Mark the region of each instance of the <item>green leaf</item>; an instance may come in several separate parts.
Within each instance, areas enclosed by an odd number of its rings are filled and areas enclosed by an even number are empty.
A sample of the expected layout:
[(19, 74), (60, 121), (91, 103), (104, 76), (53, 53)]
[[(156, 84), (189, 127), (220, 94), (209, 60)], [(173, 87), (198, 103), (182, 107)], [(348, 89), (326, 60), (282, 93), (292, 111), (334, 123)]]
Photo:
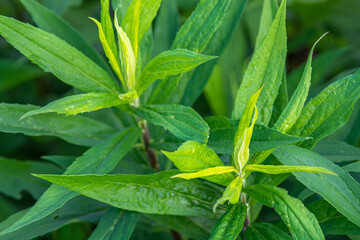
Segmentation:
[(206, 143), (208, 138), (209, 132), (209, 128), (206, 122), (202, 119), (200, 115), (193, 110), (192, 108), (179, 105), (144, 105), (133, 109), (134, 113), (138, 116), (150, 122), (155, 125), (161, 126), (168, 130), (173, 134), (178, 137), (184, 140), (193, 140), (202, 143)]
[(178, 178), (182, 178), (187, 180), (197, 178), (201, 178), (211, 176), (224, 174), (233, 172), (237, 172), (239, 171), (235, 168), (230, 166), (217, 166), (219, 167), (206, 168), (208, 169), (201, 170), (197, 172), (191, 173), (186, 173), (178, 174), (171, 177)]
[(59, 174), (62, 172), (61, 169), (52, 164), (44, 162), (36, 161), (22, 161), (13, 159), (9, 159), (4, 157), (0, 157), (0, 177), (5, 184), (0, 184), (0, 192), (6, 195), (14, 198), (18, 200), (22, 198), (21, 192), (25, 190), (31, 194), (34, 199), (38, 199), (41, 195), (49, 186), (49, 185), (31, 176), (31, 173), (46, 173)]
[(342, 167), (343, 169), (348, 171), (349, 172), (360, 172), (360, 161), (358, 161), (344, 166)]
[(120, 62), (119, 61), (117, 47), (114, 48), (110, 46), (111, 42), (114, 39), (107, 39), (103, 26), (100, 22), (93, 18), (89, 18), (93, 21), (94, 21), (98, 28), (99, 34), (99, 38), (102, 44), (105, 54), (108, 59), (111, 66), (117, 76), (120, 80), (124, 87), (126, 84), (124, 80), (120, 66)]
[(346, 171), (320, 155), (306, 149), (293, 146), (287, 146), (276, 149), (273, 154), (279, 159), (279, 161), (285, 165), (297, 165), (323, 167), (339, 175), (338, 176), (334, 176), (326, 174), (310, 173), (293, 173), (299, 181), (311, 190), (321, 195), (340, 212), (351, 221), (360, 226), (360, 204), (358, 198), (360, 195), (360, 184), (353, 179)]
[[(78, 197), (69, 202), (62, 208), (48, 216), (39, 221), (33, 223), (15, 231), (1, 236), (1, 240), (18, 240), (35, 239), (46, 234), (62, 227), (63, 226), (76, 222), (91, 222), (96, 223), (101, 215), (104, 214), (104, 210), (107, 206), (106, 205), (84, 197)], [(0, 232), (7, 228), (27, 213), (28, 209), (17, 212), (8, 218), (8, 219), (0, 223)]]
[(248, 186), (244, 188), (244, 192), (248, 194), (265, 205), (273, 208), (280, 216), (284, 222), (287, 226), (294, 239), (315, 239), (313, 240), (325, 239), (321, 230), (318, 222), (313, 214), (308, 210), (304, 206), (301, 201), (288, 195), (285, 190), (277, 187), (266, 185), (257, 184), (259, 185), (254, 185)]
[[(110, 0), (101, 0), (101, 28), (103, 32), (103, 41), (106, 41), (107, 45), (108, 45), (109, 49), (117, 59), (118, 54), (116, 41), (115, 41), (113, 25), (109, 11), (110, 11)], [(100, 27), (99, 25), (99, 29), (100, 31)], [(101, 36), (100, 39), (101, 41)]]
[(333, 83), (308, 102), (302, 111), (295, 125), (291, 128), (289, 133), (293, 135), (304, 136), (312, 136), (314, 139), (308, 142), (307, 146), (313, 147), (319, 140), (331, 134), (345, 124), (349, 118), (355, 104), (360, 96), (360, 71), (357, 72)]
[(114, 239), (123, 240), (127, 240), (130, 238), (139, 216), (139, 214), (135, 212), (126, 211), (121, 209), (115, 208), (110, 208), (107, 212), (101, 219), (99, 223), (96, 228), (88, 239), (91, 240), (110, 240)]
[(117, 31), (117, 35), (119, 40), (119, 49), (121, 62), (121, 66), (123, 75), (126, 85), (127, 89), (131, 90), (135, 89), (135, 84), (136, 84), (135, 80), (136, 62), (134, 53), (131, 44), (130, 40), (127, 35), (124, 31), (119, 25), (117, 17), (116, 16), (115, 18), (115, 27)]
[(334, 162), (345, 162), (357, 160), (360, 160), (360, 148), (350, 145), (345, 142), (333, 140), (322, 140), (324, 141), (319, 141), (316, 145), (313, 150), (314, 151), (320, 154), (326, 158)]
[(47, 8), (42, 5), (37, 1), (33, 0), (21, 0), (21, 2), (29, 13), (31, 14), (33, 20), (39, 28), (49, 33), (51, 33), (62, 39), (83, 53), (104, 69), (108, 71), (108, 66), (101, 55), (86, 41), (84, 37), (67, 22), (51, 10)]
[(247, 164), (244, 170), (266, 173), (267, 174), (280, 174), (298, 172), (320, 173), (325, 173), (327, 174), (338, 175), (330, 171), (325, 168), (321, 167), (299, 166), (291, 166), (273, 165), (269, 165), (251, 164)]
[(242, 230), (246, 216), (247, 212), (247, 208), (245, 204), (242, 203), (231, 206), (227, 211), (216, 224), (212, 230), (210, 234), (210, 240), (220, 240), (224, 239), (229, 240), (235, 240), (239, 234)]
[(274, 128), (284, 133), (286, 133), (296, 122), (300, 115), (308, 95), (309, 90), (311, 82), (312, 67), (311, 66), (312, 62), (312, 58), (315, 46), (322, 38), (325, 34), (313, 45), (313, 46), (309, 54), (307, 62), (305, 66), (304, 72), (302, 76), (299, 84), (291, 98), (289, 102), (283, 111), (274, 125)]
[[(195, 172), (209, 168), (220, 166), (224, 166), (224, 164), (213, 150), (209, 148), (204, 144), (192, 141), (188, 141), (183, 144), (174, 152), (170, 152), (162, 151), (174, 164), (181, 172), (189, 173), (190, 172)], [(215, 176), (207, 177), (204, 179), (226, 186), (233, 180), (234, 176), (230, 173), (228, 174), (223, 174), (219, 176)]]
[(130, 92), (131, 93), (122, 94), (100, 93), (92, 93), (82, 94), (70, 96), (56, 100), (39, 109), (28, 112), (19, 119), (21, 120), (39, 114), (50, 113), (54, 112), (59, 114), (72, 115), (76, 115), (81, 113), (95, 111), (100, 109), (107, 108), (123, 104), (130, 103), (133, 99), (137, 97), (136, 93)]
[[(187, 49), (201, 53), (207, 46), (217, 30), (221, 25), (223, 20), (226, 15), (230, 2), (230, 0), (201, 0), (191, 15), (183, 25), (178, 32), (171, 48), (172, 50), (181, 48), (182, 49)], [(176, 90), (178, 91), (179, 82), (186, 82), (190, 79), (187, 77), (181, 80), (181, 76), (176, 76), (174, 77), (170, 77), (168, 80), (160, 82), (156, 86), (148, 103), (154, 104), (155, 103), (174, 102), (178, 102), (181, 100), (173, 101), (167, 98)]]
[(50, 161), (56, 164), (64, 169), (68, 168), (75, 159), (75, 157), (71, 156), (52, 155), (50, 155), (41, 156), (41, 158), (45, 160)]
[(22, 133), (31, 136), (55, 136), (74, 144), (87, 146), (91, 146), (100, 142), (115, 132), (116, 130), (105, 124), (92, 119), (79, 116), (68, 116), (54, 115), (50, 114), (46, 116), (35, 116), (19, 122), (20, 117), (30, 111), (39, 109), (38, 107), (31, 105), (25, 105), (0, 103), (0, 131), (8, 133)]
[(327, 202), (323, 199), (316, 201), (307, 206), (308, 209), (315, 214), (319, 222), (323, 232), (326, 235), (360, 235), (360, 227), (351, 222)]
[(238, 176), (230, 183), (224, 191), (221, 198), (217, 200), (216, 204), (213, 207), (213, 211), (215, 212), (219, 204), (222, 204), (226, 202), (224, 201), (229, 201), (229, 203), (234, 204), (238, 203), (239, 202), (243, 184), (244, 181), (242, 177), (240, 176)]
[(250, 225), (246, 228), (246, 236), (247, 240), (291, 240), (292, 238), (280, 229), (277, 227), (269, 223), (263, 222), (259, 223), (254, 223)]
[[(178, 178), (170, 178), (178, 171), (167, 171), (161, 173), (146, 175), (74, 175), (70, 176), (46, 175), (36, 175), (36, 176), (87, 196), (122, 209), (154, 214), (163, 214), (187, 216), (194, 216), (215, 217), (211, 210), (215, 200), (219, 197), (219, 189), (196, 180), (186, 180)], [(167, 199), (172, 199), (172, 201), (167, 201)]]
[(62, 81), (79, 89), (86, 92), (111, 92), (115, 93), (119, 91), (119, 87), (113, 79), (100, 67), (80, 52), (65, 42), (54, 35), (32, 26), (4, 16), (0, 16), (0, 34), (12, 45), (33, 62), (46, 71), (52, 73)]
[[(234, 34), (238, 28), (240, 21), (245, 9), (247, 4), (247, 0), (237, 0), (235, 1), (230, 1), (229, 8), (225, 11), (225, 15), (220, 27), (214, 33), (207, 45), (203, 51), (203, 53), (218, 56), (222, 56), (232, 39)], [(214, 68), (218, 62), (218, 60), (214, 60), (199, 67), (195, 69), (193, 74), (190, 76), (184, 74), (178, 85), (174, 90), (172, 100), (174, 102), (179, 102), (183, 105), (192, 106), (196, 100), (201, 94), (204, 90), (204, 89), (214, 70)], [(180, 102), (180, 97), (182, 98)]]
[(164, 79), (169, 76), (187, 72), (198, 66), (203, 63), (213, 59), (216, 57), (203, 55), (188, 50), (182, 49), (177, 49), (175, 50), (167, 51), (163, 52), (150, 61), (145, 68), (142, 73), (136, 89), (139, 95), (143, 92), (156, 80), (160, 79)]
[[(142, 132), (138, 129), (127, 129), (112, 136), (101, 143), (91, 148), (80, 157), (75, 160), (65, 172), (64, 175), (79, 174), (102, 174), (107, 173), (113, 170), (117, 164), (132, 147), (140, 136)], [(79, 195), (78, 194), (60, 186), (52, 185), (41, 197), (25, 216), (4, 231), (0, 233), (0, 236), (24, 227), (47, 216), (64, 205), (69, 200)]]
[(285, 23), (286, 13), (286, 0), (283, 1), (267, 34), (260, 46), (255, 51), (251, 61), (249, 64), (237, 93), (234, 109), (232, 114), (233, 118), (240, 118), (244, 111), (246, 103), (249, 101), (251, 94), (258, 90), (262, 86), (264, 86), (258, 101), (257, 106), (259, 110), (259, 117), (258, 122), (263, 125), (267, 125), (271, 117), (273, 104), (276, 98), (283, 76), (286, 53), (286, 27)]
[[(231, 155), (233, 151), (233, 145), (236, 129), (237, 124), (238, 126), (238, 121), (230, 119), (220, 116), (212, 116), (205, 119), (210, 127), (210, 133), (209, 137), (208, 146), (213, 149), (219, 154)], [(250, 144), (250, 153), (258, 153), (281, 146), (295, 143), (307, 140), (310, 138), (293, 136), (282, 133), (274, 129), (270, 128), (260, 125), (255, 125), (253, 133)]]
[(71, 8), (78, 7), (82, 4), (84, 0), (42, 0), (43, 4), (57, 13), (57, 14), (61, 15)]
[[(161, 3), (161, 0), (141, 0), (141, 2), (140, 9), (139, 22), (140, 22), (138, 30), (138, 42), (140, 43), (143, 37), (150, 27), (152, 22), (156, 16), (157, 13)], [(137, 8), (137, 1), (139, 1), (140, 2), (139, 0), (134, 0), (129, 7), (123, 20), (121, 23), (121, 25), (125, 32), (130, 35), (133, 22), (134, 15), (133, 13), (135, 12), (134, 8)], [(123, 3), (122, 5), (127, 5)], [(130, 39), (132, 40), (131, 36)]]
[(267, 32), (268, 32), (275, 17), (278, 9), (278, 4), (276, 0), (264, 0), (263, 2), (263, 6), (261, 15), (260, 24), (258, 32), (256, 39), (255, 48), (256, 49), (260, 46), (266, 36)]

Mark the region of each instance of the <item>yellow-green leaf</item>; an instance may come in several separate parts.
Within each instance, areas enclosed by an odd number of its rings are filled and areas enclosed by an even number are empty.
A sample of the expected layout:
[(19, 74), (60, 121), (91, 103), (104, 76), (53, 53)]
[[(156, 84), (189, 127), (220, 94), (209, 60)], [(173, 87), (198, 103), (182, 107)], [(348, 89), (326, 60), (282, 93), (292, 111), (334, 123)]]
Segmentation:
[(268, 165), (252, 164), (248, 164), (247, 166), (246, 164), (244, 171), (251, 171), (260, 172), (268, 174), (280, 174), (296, 172), (301, 172), (318, 173), (322, 173), (334, 175), (338, 175), (337, 174), (322, 167), (301, 166), (294, 166), (274, 165)]
[(235, 204), (240, 201), (239, 200), (240, 197), (243, 184), (243, 178), (240, 176), (236, 177), (225, 190), (221, 198), (217, 200), (216, 204), (214, 205), (213, 210), (215, 212), (217, 207), (219, 204), (223, 204), (225, 201), (229, 201), (231, 204)]
[(186, 173), (178, 174), (172, 177), (176, 177), (185, 179), (190, 180), (188, 179), (200, 178), (210, 176), (217, 175), (234, 172), (238, 172), (239, 171), (235, 168), (231, 166), (219, 166), (217, 167), (209, 168), (193, 173)]

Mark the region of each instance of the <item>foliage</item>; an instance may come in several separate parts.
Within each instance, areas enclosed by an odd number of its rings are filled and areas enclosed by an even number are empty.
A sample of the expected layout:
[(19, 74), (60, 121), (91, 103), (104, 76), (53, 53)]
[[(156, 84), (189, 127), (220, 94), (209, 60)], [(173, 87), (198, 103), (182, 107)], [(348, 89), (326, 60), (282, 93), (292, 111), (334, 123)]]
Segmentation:
[[(342, 43), (350, 36), (332, 36), (339, 45), (328, 51), (328, 36), (310, 40), (306, 29), (299, 32), (289, 14), (300, 14), (294, 9), (312, 6), (334, 6), (329, 1), (273, 0), (208, 0), (192, 1), (154, 0), (48, 1), (20, 0), (37, 27), (11, 17), (16, 9), (21, 12), (22, 8), (4, 1), (7, 10), (0, 15), (0, 34), (12, 47), (0, 41), (0, 52), (11, 53), (5, 58), (0, 58), (0, 90), (3, 94), (0, 105), (0, 142), (7, 150), (0, 149), (0, 176), (3, 183), (0, 187), (0, 239), (36, 239), (42, 236), (46, 239), (259, 239), (330, 239), (334, 234), (340, 239), (357, 239), (360, 235), (360, 163), (360, 114), (358, 102), (360, 95), (359, 49)], [(48, 84), (50, 95), (42, 96), (33, 91), (34, 86)], [(326, 7), (323, 22), (330, 23), (331, 10)], [(100, 19), (83, 17), (100, 9)], [(88, 22), (82, 27), (72, 25), (83, 18)], [(311, 28), (306, 19), (300, 24)], [(314, 32), (318, 35), (325, 29), (318, 29)], [(21, 96), (12, 100), (18, 90)], [(102, 46), (102, 51), (97, 51), (94, 46)], [(345, 55), (346, 61), (336, 61)], [(347, 33), (352, 31), (340, 26)]]

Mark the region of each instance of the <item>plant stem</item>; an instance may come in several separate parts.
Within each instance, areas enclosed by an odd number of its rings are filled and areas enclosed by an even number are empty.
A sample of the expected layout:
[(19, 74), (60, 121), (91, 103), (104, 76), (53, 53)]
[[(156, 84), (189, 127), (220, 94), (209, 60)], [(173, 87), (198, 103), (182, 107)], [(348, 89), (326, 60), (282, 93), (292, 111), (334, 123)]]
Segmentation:
[(147, 153), (149, 163), (151, 167), (157, 171), (160, 171), (158, 160), (156, 155), (153, 149), (150, 149), (149, 145), (151, 137), (150, 136), (148, 128), (145, 120), (141, 120), (141, 126), (143, 130), (143, 139), (145, 150)]
[(175, 230), (171, 230), (171, 234), (174, 240), (182, 240), (182, 236), (176, 231)]

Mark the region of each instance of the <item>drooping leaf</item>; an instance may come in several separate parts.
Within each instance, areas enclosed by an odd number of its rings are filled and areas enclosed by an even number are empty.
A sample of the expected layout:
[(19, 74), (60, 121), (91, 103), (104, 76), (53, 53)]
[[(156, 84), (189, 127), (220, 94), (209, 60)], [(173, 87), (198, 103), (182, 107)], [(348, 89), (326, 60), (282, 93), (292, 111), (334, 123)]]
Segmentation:
[(241, 176), (237, 176), (227, 187), (224, 191), (221, 198), (219, 198), (213, 208), (214, 213), (215, 212), (219, 204), (222, 204), (226, 202), (227, 201), (232, 204), (235, 204), (239, 202), (243, 184), (243, 179)]
[(169, 76), (187, 72), (191, 70), (201, 64), (210, 60), (214, 59), (216, 57), (203, 55), (188, 50), (182, 49), (177, 49), (175, 50), (167, 51), (163, 52), (150, 61), (141, 74), (139, 82), (136, 88), (139, 95), (146, 90), (146, 88), (150, 85), (156, 80), (160, 79), (164, 79)]
[(304, 72), (301, 79), (299, 84), (291, 98), (289, 102), (283, 111), (274, 125), (274, 128), (284, 133), (286, 133), (296, 122), (300, 115), (308, 95), (309, 90), (311, 82), (312, 67), (311, 66), (312, 62), (312, 58), (315, 46), (321, 39), (324, 35), (313, 45), (313, 46), (309, 54), (307, 62), (305, 66)]
[[(77, 174), (103, 174), (112, 171), (125, 154), (130, 150), (141, 134), (140, 129), (127, 129), (112, 136), (101, 143), (91, 148), (80, 157), (75, 160), (65, 172), (64, 175)], [(0, 236), (17, 230), (37, 221), (38, 221), (52, 213), (63, 206), (69, 200), (79, 195), (79, 194), (57, 185), (52, 185), (41, 197), (38, 201), (29, 211), (28, 213), (19, 220), (4, 231), (0, 233)]]
[(92, 93), (82, 94), (70, 96), (56, 100), (39, 109), (28, 112), (20, 118), (20, 121), (25, 118), (27, 118), (35, 115), (54, 112), (59, 114), (72, 115), (76, 115), (81, 113), (95, 111), (100, 109), (107, 108), (123, 104), (130, 103), (133, 99), (137, 97), (136, 93), (130, 92), (131, 93), (122, 94), (100, 93)]
[(333, 140), (322, 140), (324, 141), (319, 141), (312, 151), (314, 151), (320, 154), (326, 158), (334, 162), (345, 162), (357, 160), (360, 160), (360, 148), (350, 145), (345, 142)]
[[(217, 29), (220, 27), (229, 7), (230, 0), (201, 0), (192, 14), (182, 26), (178, 32), (171, 48), (172, 50), (181, 48), (190, 50), (201, 53), (207, 46)], [(167, 99), (171, 96), (175, 89), (179, 91), (184, 91), (178, 88), (179, 81), (187, 82), (189, 80), (188, 76), (181, 80), (181, 76), (174, 76), (165, 81), (162, 81), (157, 84), (148, 102), (152, 104), (156, 103), (175, 102), (177, 103), (181, 100), (173, 101)]]
[(237, 172), (239, 171), (235, 168), (230, 166), (217, 166), (219, 167), (206, 168), (208, 169), (201, 170), (197, 172), (191, 173), (185, 173), (179, 174), (172, 176), (175, 178), (182, 178), (187, 180), (191, 179), (200, 178), (217, 175), (220, 175), (233, 172)]
[(161, 126), (168, 130), (173, 134), (178, 137), (184, 140), (191, 140), (196, 141), (202, 143), (206, 143), (208, 138), (209, 132), (209, 128), (206, 122), (202, 119), (200, 115), (193, 110), (192, 108), (179, 105), (173, 105), (143, 105), (137, 108), (133, 109), (134, 113), (140, 117), (152, 123), (152, 124)]
[(272, 106), (276, 98), (283, 76), (286, 52), (286, 28), (285, 24), (286, 12), (286, 0), (283, 0), (281, 5), (269, 30), (261, 44), (255, 51), (251, 61), (249, 64), (237, 93), (232, 118), (240, 118), (244, 111), (246, 104), (250, 98), (251, 94), (258, 90), (262, 85), (264, 87), (260, 95), (257, 105), (259, 112), (259, 117), (258, 122), (266, 126), (271, 118)]
[(293, 239), (279, 228), (274, 225), (271, 224), (266, 222), (261, 222), (259, 223), (254, 223), (248, 226), (246, 230), (246, 236), (247, 240), (290, 240)]
[[(236, 128), (239, 121), (234, 120), (230, 119), (220, 116), (212, 116), (205, 119), (210, 127), (210, 133), (209, 137), (208, 146), (213, 149), (219, 154), (224, 154), (231, 155), (233, 151), (233, 140), (235, 136)], [(260, 125), (255, 125), (253, 133), (250, 144), (250, 153), (258, 153), (281, 146), (295, 143), (303, 141), (310, 139), (305, 137), (300, 137), (284, 134), (274, 129), (270, 128)]]
[[(219, 189), (213, 187), (205, 183), (202, 183), (196, 180), (186, 180), (178, 178), (170, 178), (177, 173), (177, 171), (168, 171), (160, 173), (147, 175), (58, 175), (35, 175), (41, 178), (80, 193), (87, 196), (119, 208), (146, 213), (159, 214), (165, 214), (185, 216), (196, 216), (213, 217), (214, 215), (211, 210), (214, 203), (219, 196)], [(170, 197), (173, 201), (167, 201)]]
[[(105, 204), (83, 197), (78, 197), (68, 202), (64, 207), (44, 218), (39, 221), (33, 223), (22, 228), (1, 236), (2, 240), (36, 239), (36, 238), (44, 235), (60, 228), (65, 225), (70, 224), (76, 221), (92, 222), (96, 223), (104, 212), (107, 206)], [(18, 212), (12, 215), (7, 219), (0, 223), (0, 232), (7, 228), (18, 220), (22, 218), (30, 209), (26, 209)]]
[(224, 239), (231, 240), (235, 240), (239, 234), (242, 230), (246, 216), (247, 212), (247, 208), (245, 204), (241, 203), (240, 203), (230, 207), (224, 215), (218, 221), (212, 230), (210, 234), (210, 240), (220, 240)]
[(126, 211), (121, 209), (115, 208), (110, 208), (107, 212), (101, 219), (98, 225), (91, 235), (88, 239), (91, 240), (127, 240), (130, 238), (134, 228), (139, 216), (139, 214), (135, 212)]
[(104, 69), (108, 71), (108, 67), (105, 61), (98, 52), (96, 52), (80, 33), (76, 30), (66, 21), (51, 10), (42, 5), (38, 1), (32, 0), (21, 0), (21, 2), (29, 13), (30, 13), (36, 25), (45, 31), (53, 34), (62, 39), (83, 53)]
[(298, 172), (320, 173), (325, 173), (327, 174), (338, 175), (330, 171), (323, 167), (319, 167), (301, 166), (293, 166), (273, 165), (269, 165), (253, 164), (250, 164), (246, 165), (244, 170), (266, 173), (267, 174), (280, 174)]
[(290, 130), (290, 134), (301, 136), (310, 136), (315, 138), (307, 143), (306, 146), (312, 147), (321, 139), (334, 132), (346, 123), (353, 109), (354, 105), (360, 97), (360, 71), (357, 72), (339, 80), (327, 87), (314, 98), (308, 102), (302, 111), (300, 116), (293, 127)]
[[(177, 151), (173, 152), (168, 152), (162, 151), (174, 164), (180, 171), (186, 173), (195, 172), (209, 168), (220, 166), (224, 166), (224, 164), (213, 150), (209, 148), (204, 144), (192, 141), (187, 141), (179, 147)], [(223, 185), (227, 186), (233, 179), (233, 175), (229, 173), (230, 174), (223, 174), (218, 176), (214, 176), (206, 177), (207, 180)]]
[(22, 161), (13, 159), (9, 159), (4, 157), (0, 157), (0, 177), (3, 183), (0, 186), (0, 192), (5, 195), (12, 197), (18, 200), (20, 200), (22, 196), (21, 192), (25, 190), (31, 194), (34, 199), (38, 199), (41, 195), (41, 194), (50, 186), (42, 181), (38, 181), (35, 177), (31, 176), (31, 173), (46, 173), (59, 174), (62, 172), (61, 169), (52, 164), (44, 162), (34, 161)]
[(308, 210), (304, 206), (301, 201), (288, 195), (286, 191), (280, 188), (272, 186), (259, 184), (257, 185), (251, 185), (244, 188), (244, 192), (248, 194), (260, 202), (269, 207), (272, 207), (280, 216), (284, 222), (288, 227), (290, 232), (294, 239), (302, 240), (303, 239), (315, 239), (313, 240), (325, 239), (318, 222), (313, 214)]
[(0, 131), (8, 133), (22, 133), (31, 136), (55, 136), (74, 144), (88, 146), (94, 145), (105, 139), (116, 131), (116, 130), (101, 122), (92, 119), (79, 116), (73, 116), (69, 117), (58, 115), (37, 116), (19, 121), (20, 117), (30, 111), (39, 109), (38, 107), (31, 105), (25, 105), (0, 103)]
[(318, 154), (308, 150), (294, 146), (285, 146), (275, 150), (273, 154), (279, 159), (279, 161), (285, 165), (297, 165), (323, 167), (339, 175), (338, 176), (328, 175), (329, 174), (309, 173), (293, 173), (299, 181), (311, 190), (321, 195), (341, 213), (351, 221), (360, 226), (360, 203), (358, 197), (360, 194), (360, 184), (357, 182), (344, 170), (330, 161)]
[(64, 41), (54, 35), (32, 26), (4, 16), (0, 16), (0, 34), (12, 45), (33, 62), (46, 71), (52, 73), (62, 81), (68, 84), (86, 92), (111, 92), (116, 93), (119, 91), (119, 87), (113, 79), (101, 68), (83, 54)]

